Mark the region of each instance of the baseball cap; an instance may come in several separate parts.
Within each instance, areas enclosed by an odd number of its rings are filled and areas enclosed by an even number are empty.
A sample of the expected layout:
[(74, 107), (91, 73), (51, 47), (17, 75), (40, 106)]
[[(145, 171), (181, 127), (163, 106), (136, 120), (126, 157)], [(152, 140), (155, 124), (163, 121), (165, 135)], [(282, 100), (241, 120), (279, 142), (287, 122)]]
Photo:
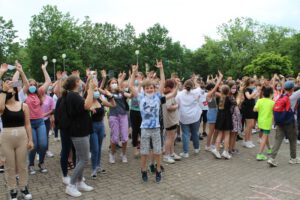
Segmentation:
[(293, 86), (295, 86), (293, 81), (286, 81), (284, 84), (284, 89), (291, 89), (295, 87)]

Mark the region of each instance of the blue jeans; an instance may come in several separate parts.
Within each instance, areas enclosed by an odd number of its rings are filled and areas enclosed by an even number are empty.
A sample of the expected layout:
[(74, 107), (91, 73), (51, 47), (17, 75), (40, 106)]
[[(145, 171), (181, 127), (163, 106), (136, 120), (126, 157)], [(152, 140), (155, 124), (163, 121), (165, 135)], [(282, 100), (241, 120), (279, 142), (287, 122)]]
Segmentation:
[(199, 136), (200, 119), (196, 122), (191, 124), (184, 124), (180, 123), (180, 124), (182, 131), (183, 150), (184, 153), (188, 153), (189, 151), (189, 147), (190, 135), (191, 133), (193, 145), (194, 149), (200, 149)]
[(93, 132), (90, 136), (90, 148), (91, 154), (92, 170), (96, 170), (97, 167), (101, 167), (101, 154), (102, 142), (105, 136), (105, 129), (104, 124), (101, 120), (101, 122), (93, 122)]
[(34, 166), (34, 161), (36, 153), (40, 154), (39, 155), (39, 162), (40, 164), (44, 163), (45, 154), (47, 149), (47, 137), (45, 124), (43, 119), (33, 119), (35, 120), (30, 120), (31, 124), (32, 132), (32, 137), (34, 145), (34, 149), (30, 151), (29, 156), (29, 164), (30, 166)]
[(49, 148), (49, 133), (51, 124), (50, 123), (50, 118), (46, 119), (48, 120), (44, 120), (45, 125), (46, 129), (47, 139), (47, 151)]

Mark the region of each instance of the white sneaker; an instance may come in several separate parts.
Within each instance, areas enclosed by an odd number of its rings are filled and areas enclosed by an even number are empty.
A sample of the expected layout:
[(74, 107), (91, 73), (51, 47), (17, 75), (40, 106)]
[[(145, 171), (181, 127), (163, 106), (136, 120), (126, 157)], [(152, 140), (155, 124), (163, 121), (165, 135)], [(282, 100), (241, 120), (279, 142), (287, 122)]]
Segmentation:
[(253, 148), (255, 147), (255, 143), (254, 145), (253, 141), (249, 141), (249, 143), (252, 149)]
[(289, 140), (288, 139), (284, 139), (284, 142), (287, 144), (289, 144)]
[(181, 157), (175, 153), (174, 152), (171, 156), (172, 159), (176, 161), (182, 160), (181, 159)]
[(296, 158), (292, 159), (292, 157), (289, 161), (289, 164), (300, 164), (300, 158)]
[(194, 149), (195, 154), (199, 154), (200, 150), (201, 149)]
[(216, 147), (216, 146), (212, 144), (210, 147), (211, 149), (215, 149)]
[(217, 159), (221, 159), (221, 155), (220, 154), (217, 150), (218, 149), (212, 149), (212, 151), (211, 151), (213, 154)]
[(54, 157), (54, 155), (51, 151), (47, 151), (46, 154), (46, 156), (50, 158)]
[(124, 163), (128, 163), (128, 161), (126, 155), (121, 155), (122, 162)]
[(73, 197), (79, 197), (83, 194), (82, 193), (78, 191), (77, 187), (75, 185), (71, 185), (71, 184), (67, 186), (65, 192), (67, 194)]
[(88, 186), (85, 182), (81, 181), (82, 182), (77, 183), (77, 189), (80, 191), (88, 192), (94, 190), (94, 188), (90, 186)]
[(34, 166), (29, 166), (29, 173), (32, 175), (36, 174), (36, 172)]
[(64, 177), (63, 176), (62, 180), (65, 185), (69, 185), (71, 180), (72, 179), (68, 176)]
[(189, 153), (185, 153), (184, 152), (180, 153), (180, 156), (183, 158), (188, 158), (189, 157)]
[(222, 156), (223, 157), (226, 159), (231, 159), (232, 156), (227, 152), (229, 151), (223, 151)]
[(111, 153), (109, 153), (109, 163), (114, 164), (115, 162), (115, 156)]
[(39, 161), (39, 154), (36, 154), (36, 160)]
[(205, 151), (209, 151), (210, 152), (211, 151), (211, 147), (206, 145), (205, 146)]
[(56, 141), (60, 141), (60, 138), (59, 137), (55, 137), (54, 140), (54, 141), (58, 142)]
[(297, 144), (299, 145), (300, 144), (300, 140), (297, 140)]
[(163, 161), (170, 164), (174, 164), (175, 162), (170, 156), (166, 155), (167, 156), (163, 156)]

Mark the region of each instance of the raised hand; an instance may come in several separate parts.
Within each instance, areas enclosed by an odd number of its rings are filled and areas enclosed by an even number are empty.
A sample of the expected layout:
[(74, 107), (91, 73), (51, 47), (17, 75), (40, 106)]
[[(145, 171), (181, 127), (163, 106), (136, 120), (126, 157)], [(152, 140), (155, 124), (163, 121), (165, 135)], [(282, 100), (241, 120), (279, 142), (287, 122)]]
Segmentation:
[(58, 79), (59, 81), (62, 77), (62, 72), (61, 71), (57, 71), (56, 74), (57, 81)]
[(90, 68), (86, 68), (86, 76), (89, 76), (90, 74)]
[(107, 77), (106, 70), (101, 70), (101, 75), (102, 79), (105, 79)]
[(163, 64), (162, 60), (156, 60), (156, 65), (155, 66), (160, 69), (161, 68), (163, 68)]
[(44, 70), (45, 70), (48, 64), (48, 61), (45, 61), (45, 63), (41, 65), (41, 69)]
[(8, 68), (8, 64), (4, 63), (0, 65), (2, 66), (1, 67), (0, 70), (3, 74), (7, 72)]
[(219, 78), (223, 78), (223, 73), (222, 75), (221, 71), (218, 70), (218, 72)]
[(16, 70), (20, 73), (24, 72), (23, 71), (22, 66), (20, 63), (16, 62)]
[(132, 73), (137, 73), (138, 71), (138, 65), (132, 65)]
[(89, 82), (89, 89), (93, 91), (97, 88), (97, 82), (93, 79), (92, 78)]

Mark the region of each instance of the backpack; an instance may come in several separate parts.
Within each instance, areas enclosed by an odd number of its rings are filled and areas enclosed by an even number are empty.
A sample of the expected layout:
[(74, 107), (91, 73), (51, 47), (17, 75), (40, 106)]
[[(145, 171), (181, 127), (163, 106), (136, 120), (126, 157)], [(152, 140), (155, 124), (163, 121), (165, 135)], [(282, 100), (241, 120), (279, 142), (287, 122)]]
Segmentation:
[(282, 125), (292, 123), (294, 120), (294, 113), (291, 108), (289, 96), (286, 94), (282, 94), (275, 102), (274, 109), (273, 107), (274, 119), (276, 125)]

